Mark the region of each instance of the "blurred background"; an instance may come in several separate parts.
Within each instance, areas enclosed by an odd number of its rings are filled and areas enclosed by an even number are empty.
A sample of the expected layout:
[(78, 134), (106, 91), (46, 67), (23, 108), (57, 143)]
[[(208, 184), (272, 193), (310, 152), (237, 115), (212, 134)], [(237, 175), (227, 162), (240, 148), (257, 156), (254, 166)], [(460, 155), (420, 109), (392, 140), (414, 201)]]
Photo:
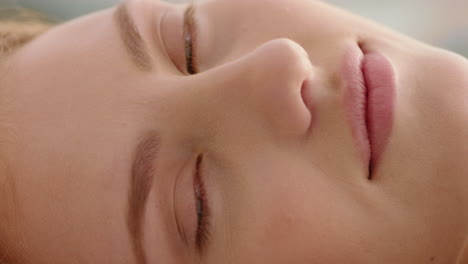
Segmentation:
[[(353, 0), (322, 0), (374, 20), (413, 37), (436, 46), (451, 50), (468, 57), (468, 0)], [(20, 5), (26, 7), (35, 9), (61, 19), (70, 19), (89, 12), (111, 6), (120, 1), (118, 0), (5, 0), (0, 0), (0, 5)], [(169, 2), (179, 3), (189, 1), (187, 0), (165, 0)]]

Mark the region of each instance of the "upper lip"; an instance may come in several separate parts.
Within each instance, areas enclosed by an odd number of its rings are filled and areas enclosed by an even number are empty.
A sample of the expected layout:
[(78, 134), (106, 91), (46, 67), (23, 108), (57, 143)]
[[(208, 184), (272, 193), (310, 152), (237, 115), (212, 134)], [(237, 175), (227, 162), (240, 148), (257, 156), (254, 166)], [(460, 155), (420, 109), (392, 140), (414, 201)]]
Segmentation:
[(369, 143), (369, 163), (368, 165), (370, 175), (371, 173), (372, 167), (371, 169), (372, 163), (371, 165), (372, 155), (371, 136), (369, 128), (369, 115), (368, 100), (369, 88), (364, 75), (363, 66), (363, 62), (364, 58), (366, 55), (366, 51), (361, 43), (358, 46), (361, 51), (362, 55), (362, 56), (359, 63), (360, 67), (359, 68), (361, 74), (364, 90), (363, 88), (363, 92), (365, 95), (364, 100), (364, 104), (365, 106), (363, 112), (367, 139)]
[(360, 58), (359, 65), (360, 77), (361, 77), (360, 81), (362, 81), (363, 85), (363, 91), (362, 91), (365, 95), (364, 99), (364, 103), (365, 105), (363, 113), (365, 117), (364, 122), (365, 120), (365, 124), (367, 135), (368, 140), (370, 141), (370, 137), (368, 123), (368, 92), (369, 88), (367, 82), (366, 84), (366, 79), (364, 75), (363, 67), (363, 63), (364, 57), (365, 57), (367, 52), (362, 43), (358, 43), (358, 47), (361, 52), (362, 56)]
[(370, 148), (371, 148), (370, 133), (368, 119), (369, 114), (368, 107), (368, 96), (369, 88), (364, 75), (363, 66), (363, 62), (364, 58), (366, 55), (366, 51), (361, 43), (357, 45), (362, 55), (360, 58), (359, 63), (360, 80), (363, 84), (361, 92), (366, 96), (363, 97), (363, 101), (364, 107), (362, 113), (363, 117), (364, 115), (364, 120), (365, 134), (369, 143), (369, 171), (370, 169), (370, 161), (372, 158), (372, 152)]
[(351, 127), (351, 131), (356, 141), (359, 154), (368, 167), (369, 167), (371, 159), (371, 150), (367, 124), (367, 88), (362, 68), (362, 64), (365, 54), (365, 50), (361, 44), (349, 46), (346, 51), (344, 59), (341, 66), (341, 71), (342, 77), (345, 82), (346, 86), (344, 90), (344, 105), (346, 114)]

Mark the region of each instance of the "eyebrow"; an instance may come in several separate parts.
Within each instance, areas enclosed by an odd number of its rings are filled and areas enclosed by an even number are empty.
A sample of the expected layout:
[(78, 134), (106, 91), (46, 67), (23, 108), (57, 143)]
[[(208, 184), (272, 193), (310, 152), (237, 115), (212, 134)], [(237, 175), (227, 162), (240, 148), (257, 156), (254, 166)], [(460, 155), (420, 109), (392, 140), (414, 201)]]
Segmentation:
[(146, 264), (147, 262), (143, 241), (143, 233), (144, 215), (148, 197), (150, 193), (155, 172), (155, 168), (154, 164), (160, 149), (161, 139), (160, 134), (156, 131), (152, 131), (144, 136), (137, 146), (134, 155), (130, 175), (130, 185), (128, 195), (127, 216), (126, 221), (129, 234), (132, 243), (134, 254), (138, 264)]
[(114, 17), (114, 21), (115, 21), (121, 37), (123, 43), (132, 63), (138, 68), (143, 71), (151, 71), (153, 62), (146, 48), (145, 43), (143, 39), (138, 31), (133, 19), (130, 15), (129, 9), (126, 1), (124, 1), (119, 4), (115, 10)]

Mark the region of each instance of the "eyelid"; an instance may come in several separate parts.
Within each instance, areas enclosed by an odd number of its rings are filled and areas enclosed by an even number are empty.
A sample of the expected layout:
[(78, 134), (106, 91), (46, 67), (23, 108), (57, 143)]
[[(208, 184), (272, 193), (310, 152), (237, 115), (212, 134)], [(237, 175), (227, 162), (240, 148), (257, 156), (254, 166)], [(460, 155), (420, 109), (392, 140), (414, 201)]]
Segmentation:
[(182, 167), (178, 172), (175, 181), (174, 179), (173, 200), (174, 220), (172, 226), (175, 234), (178, 234), (177, 239), (183, 247), (179, 249), (184, 250), (192, 248), (192, 235), (190, 235), (196, 231), (193, 230), (196, 222), (193, 213), (195, 209), (195, 203), (193, 197), (193, 159), (184, 160)]
[(173, 192), (173, 200), (172, 198), (173, 204), (173, 212), (176, 225), (179, 235), (184, 243), (186, 247), (189, 247), (189, 244), (185, 233), (185, 229), (183, 227), (183, 222), (182, 224), (179, 220), (179, 217), (177, 213), (176, 202), (177, 186), (178, 188), (180, 178), (183, 173), (181, 172), (176, 178), (174, 185)]
[(169, 60), (172, 65), (181, 73), (185, 74), (184, 67), (185, 63), (184, 40), (183, 28), (184, 18), (184, 12), (181, 8), (170, 6), (162, 17), (160, 23), (160, 28), (161, 42), (166, 56)]

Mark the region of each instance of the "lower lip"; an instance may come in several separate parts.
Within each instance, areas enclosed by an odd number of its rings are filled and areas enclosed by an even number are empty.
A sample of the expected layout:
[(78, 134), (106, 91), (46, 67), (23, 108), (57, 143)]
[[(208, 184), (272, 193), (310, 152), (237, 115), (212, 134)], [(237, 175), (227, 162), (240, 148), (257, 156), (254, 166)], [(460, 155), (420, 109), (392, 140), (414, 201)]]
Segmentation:
[(342, 76), (346, 83), (344, 98), (344, 104), (348, 120), (352, 129), (352, 133), (364, 162), (369, 167), (369, 171), (375, 170), (387, 145), (391, 134), (394, 116), (394, 107), (396, 86), (394, 69), (388, 59), (375, 51), (364, 55), (358, 46), (353, 45), (346, 52), (342, 67)]

